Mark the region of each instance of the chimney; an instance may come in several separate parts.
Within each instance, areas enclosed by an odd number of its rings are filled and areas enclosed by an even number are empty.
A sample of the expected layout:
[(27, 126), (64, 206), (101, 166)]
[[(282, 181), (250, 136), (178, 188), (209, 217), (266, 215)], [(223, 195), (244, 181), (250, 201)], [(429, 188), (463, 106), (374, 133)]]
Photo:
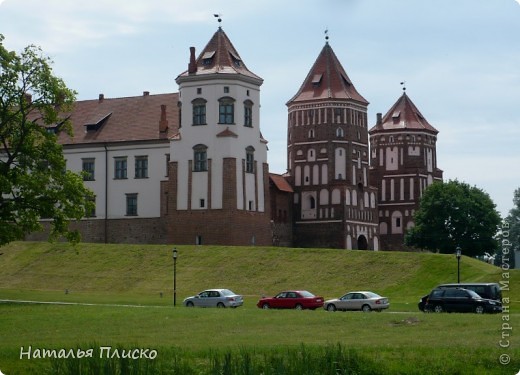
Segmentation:
[(193, 74), (197, 72), (197, 64), (195, 58), (195, 47), (190, 47), (190, 59), (188, 67), (188, 72), (189, 74)]
[(99, 94), (99, 99), (98, 100), (100, 103), (103, 102), (104, 98), (104, 94), (100, 93), (102, 94)]
[(377, 113), (377, 121), (376, 125), (380, 125), (382, 122), (382, 113)]
[(143, 91), (143, 95), (144, 97), (149, 96), (150, 92), (148, 91)]
[(159, 123), (159, 130), (161, 133), (165, 133), (168, 129), (168, 122), (166, 118), (166, 105), (162, 104), (164, 105), (161, 105), (161, 115)]

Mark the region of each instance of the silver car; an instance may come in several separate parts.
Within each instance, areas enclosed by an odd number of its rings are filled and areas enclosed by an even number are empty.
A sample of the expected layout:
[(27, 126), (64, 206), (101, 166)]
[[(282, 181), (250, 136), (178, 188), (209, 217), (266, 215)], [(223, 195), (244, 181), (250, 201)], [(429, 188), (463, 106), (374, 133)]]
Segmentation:
[(216, 307), (220, 308), (229, 307), (235, 308), (243, 305), (243, 297), (227, 289), (208, 289), (194, 296), (188, 297), (183, 301), (183, 305), (187, 307)]
[(389, 308), (390, 304), (388, 299), (370, 291), (353, 291), (355, 292), (350, 292), (337, 299), (326, 300), (323, 306), (326, 311), (346, 310), (359, 310), (364, 312), (368, 312), (373, 310), (378, 311)]

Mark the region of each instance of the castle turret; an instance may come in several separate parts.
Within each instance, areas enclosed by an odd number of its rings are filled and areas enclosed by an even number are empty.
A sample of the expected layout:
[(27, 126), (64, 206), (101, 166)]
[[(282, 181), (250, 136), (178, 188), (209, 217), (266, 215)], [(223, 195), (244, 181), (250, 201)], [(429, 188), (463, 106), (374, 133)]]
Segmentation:
[(171, 138), (168, 215), (170, 220), (170, 243), (243, 245), (272, 245), (270, 229), (269, 180), (267, 158), (267, 142), (261, 135), (259, 116), (261, 78), (249, 70), (221, 27), (217, 31), (196, 59), (194, 47), (190, 49), (188, 69), (176, 78), (179, 88), (179, 106), (181, 114), (179, 133)]
[(297, 93), (288, 102), (288, 177), (294, 189), (294, 246), (325, 247), (356, 249), (378, 249), (376, 189), (370, 184), (367, 117), (367, 109), (368, 103), (356, 89), (327, 41)]
[(371, 162), (370, 175), (373, 182), (379, 189), (379, 228), (382, 250), (405, 250), (404, 239), (406, 231), (414, 225), (413, 216), (419, 205), (420, 198), (425, 189), (436, 180), (442, 180), (442, 170), (437, 168), (436, 145), (438, 131), (428, 122), (405, 92), (384, 116), (378, 114), (376, 123), (370, 130)]

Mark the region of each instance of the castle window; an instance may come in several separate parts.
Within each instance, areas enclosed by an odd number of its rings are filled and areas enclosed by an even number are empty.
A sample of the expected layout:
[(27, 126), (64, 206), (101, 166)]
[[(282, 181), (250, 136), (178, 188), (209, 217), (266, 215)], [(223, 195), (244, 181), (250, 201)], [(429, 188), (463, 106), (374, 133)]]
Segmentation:
[(135, 159), (135, 178), (137, 179), (148, 178), (148, 156), (136, 156)]
[(206, 51), (202, 57), (203, 65), (207, 66), (211, 65), (211, 64), (213, 60), (214, 54), (215, 56), (215, 51), (208, 51), (207, 53)]
[(197, 93), (199, 96), (202, 92), (202, 88), (197, 88)]
[(135, 194), (126, 194), (126, 215), (129, 216), (137, 216), (137, 194), (133, 193)]
[(248, 146), (246, 149), (246, 161), (245, 165), (246, 173), (254, 173), (254, 153), (255, 149), (251, 146)]
[(250, 100), (246, 100), (244, 103), (244, 126), (249, 127), (253, 127), (252, 112), (253, 112), (252, 109), (253, 104)]
[(316, 207), (316, 201), (314, 197), (312, 196), (310, 196), (309, 199), (309, 205), (310, 209), (315, 209)]
[(225, 98), (221, 98), (219, 101), (219, 124), (234, 124), (234, 99), (227, 97)]
[(336, 137), (340, 137), (338, 138), (344, 137), (344, 130), (341, 128), (337, 128), (336, 131)]
[(229, 53), (230, 53), (232, 59), (234, 64), (236, 67), (240, 67), (241, 65), (241, 59), (234, 53), (230, 51)]
[(114, 179), (126, 179), (127, 177), (127, 157), (118, 157), (114, 159), (114, 171), (115, 169)]
[(193, 146), (194, 154), (194, 166), (193, 170), (194, 172), (198, 172), (207, 171), (207, 146), (199, 144), (194, 147)]
[(205, 208), (205, 199), (201, 199), (200, 198), (199, 203), (200, 208)]
[(308, 134), (308, 138), (313, 138), (315, 137), (315, 133), (314, 129), (310, 129), (312, 130), (309, 130)]
[(82, 159), (82, 163), (83, 179), (85, 181), (94, 181), (95, 171), (95, 159), (93, 158), (84, 158), (86, 159)]
[(315, 88), (319, 87), (322, 79), (323, 74), (315, 74), (312, 81), (313, 87)]
[(229, 86), (224, 86), (223, 90), (224, 92), (225, 93), (229, 93)]
[(196, 99), (192, 101), (193, 109), (193, 125), (205, 125), (206, 123), (206, 100), (202, 99)]

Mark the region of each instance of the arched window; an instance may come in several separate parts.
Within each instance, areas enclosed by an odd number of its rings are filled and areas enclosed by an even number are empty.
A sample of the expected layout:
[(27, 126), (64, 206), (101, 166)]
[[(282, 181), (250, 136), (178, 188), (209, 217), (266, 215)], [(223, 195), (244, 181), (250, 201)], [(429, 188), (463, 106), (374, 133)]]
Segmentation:
[(219, 100), (219, 124), (234, 124), (234, 99), (230, 97), (224, 97), (220, 99)]
[(246, 173), (254, 173), (254, 153), (255, 149), (251, 146), (248, 146), (246, 149), (246, 158), (245, 169)]
[(315, 209), (316, 207), (316, 201), (314, 197), (313, 196), (309, 196), (309, 208), (311, 209)]
[(253, 103), (251, 100), (248, 100), (244, 101), (244, 126), (247, 127), (253, 127), (253, 117), (252, 119), (253, 113)]
[(206, 125), (206, 100), (201, 98), (197, 98), (192, 101), (193, 115), (193, 125)]
[(194, 153), (194, 158), (193, 171), (197, 172), (206, 171), (207, 171), (207, 146), (206, 146), (202, 144), (199, 144), (193, 147)]

